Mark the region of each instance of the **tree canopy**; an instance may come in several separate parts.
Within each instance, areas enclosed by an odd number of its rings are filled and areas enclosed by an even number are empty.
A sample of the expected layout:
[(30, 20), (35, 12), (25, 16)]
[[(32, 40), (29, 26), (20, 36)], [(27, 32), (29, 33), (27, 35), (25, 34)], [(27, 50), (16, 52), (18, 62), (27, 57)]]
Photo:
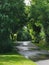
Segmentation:
[[(28, 6), (25, 5), (24, 0), (0, 0), (0, 44), (3, 43), (2, 46), (4, 43), (2, 42), (6, 42), (5, 43), (4, 47), (8, 41), (8, 44), (10, 39), (11, 41), (10, 36), (11, 36), (13, 40), (14, 34), (16, 34), (19, 40), (24, 40), (25, 39), (26, 40), (30, 39), (28, 40), (32, 40), (34, 38), (37, 43), (39, 43), (42, 38), (45, 39), (46, 43), (45, 42), (45, 46), (49, 46), (49, 0), (31, 0), (30, 2), (30, 6), (26, 5)], [(27, 27), (27, 30), (25, 31), (24, 25), (25, 26)], [(21, 38), (24, 38), (22, 39), (20, 39), (20, 38), (21, 35)], [(23, 27), (24, 29), (22, 32)]]

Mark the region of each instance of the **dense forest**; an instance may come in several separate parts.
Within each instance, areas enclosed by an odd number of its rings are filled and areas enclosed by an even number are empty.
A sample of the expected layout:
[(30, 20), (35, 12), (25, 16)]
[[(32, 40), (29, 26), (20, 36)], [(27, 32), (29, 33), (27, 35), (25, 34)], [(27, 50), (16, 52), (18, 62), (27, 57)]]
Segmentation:
[(11, 51), (13, 47), (12, 48), (13, 44), (13, 41), (28, 41), (28, 40), (33, 42), (35, 44), (39, 46), (40, 48), (49, 49), (49, 0), (32, 0), (30, 1), (30, 5), (26, 5), (24, 2), (24, 0), (0, 0), (0, 52), (6, 52)]

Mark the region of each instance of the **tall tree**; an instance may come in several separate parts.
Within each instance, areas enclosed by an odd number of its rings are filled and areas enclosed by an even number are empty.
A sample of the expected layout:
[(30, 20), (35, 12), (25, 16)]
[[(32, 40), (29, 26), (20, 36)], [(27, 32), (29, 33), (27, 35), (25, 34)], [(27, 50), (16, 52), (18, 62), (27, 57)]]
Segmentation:
[[(31, 10), (31, 15), (30, 13), (32, 20), (33, 18), (33, 21), (34, 23), (39, 22), (43, 25), (46, 38), (46, 45), (49, 45), (48, 41), (49, 43), (49, 0), (32, 0), (31, 7), (30, 12)], [(37, 31), (38, 31), (38, 30), (37, 29)]]
[[(19, 30), (20, 28), (23, 27), (23, 25), (25, 24), (26, 20), (25, 19), (26, 16), (25, 16), (25, 12), (24, 11), (25, 11), (25, 7), (24, 8), (25, 4), (24, 4), (24, 0), (0, 0), (0, 31), (1, 31), (1, 34), (3, 32), (4, 33), (4, 31), (8, 31), (10, 35), (10, 33), (15, 33), (16, 31)], [(8, 35), (9, 36), (8, 33), (6, 32), (7, 33), (7, 35), (6, 34), (4, 34), (6, 36)], [(2, 38), (3, 38), (3, 37)]]
[(8, 45), (10, 41), (10, 37), (9, 37), (11, 33), (12, 39), (13, 37), (14, 32), (15, 33), (20, 29), (21, 29), (26, 22), (25, 18), (26, 18), (25, 12), (23, 11), (25, 11), (25, 7), (24, 0), (0, 0), (0, 49), (1, 53), (4, 49), (5, 52), (7, 49), (10, 49), (10, 46)]

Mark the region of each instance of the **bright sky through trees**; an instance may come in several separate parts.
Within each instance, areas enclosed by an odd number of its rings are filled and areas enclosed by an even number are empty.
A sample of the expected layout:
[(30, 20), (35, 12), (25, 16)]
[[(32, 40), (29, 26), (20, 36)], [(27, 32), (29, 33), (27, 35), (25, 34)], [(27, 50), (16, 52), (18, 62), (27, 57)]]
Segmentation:
[(32, 0), (26, 0), (24, 1), (26, 5), (30, 6), (30, 1)]

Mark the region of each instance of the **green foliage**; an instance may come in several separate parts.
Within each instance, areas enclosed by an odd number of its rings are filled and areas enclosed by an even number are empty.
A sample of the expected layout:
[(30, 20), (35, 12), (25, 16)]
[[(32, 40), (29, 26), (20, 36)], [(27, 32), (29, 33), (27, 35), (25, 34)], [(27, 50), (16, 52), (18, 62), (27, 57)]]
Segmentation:
[(31, 41), (31, 37), (28, 31), (22, 30), (18, 32), (17, 36), (17, 40), (20, 41)]
[[(30, 15), (32, 19), (33, 24), (35, 24), (35, 23), (40, 21), (41, 25), (42, 24), (46, 38), (46, 44), (48, 47), (49, 43), (48, 44), (49, 40), (49, 0), (32, 0), (30, 10)], [(35, 26), (35, 30), (37, 33), (38, 29), (37, 31)], [(36, 34), (39, 35), (39, 33)], [(34, 29), (34, 28), (33, 27), (33, 29)], [(38, 38), (38, 37), (37, 36), (37, 38)]]
[[(12, 40), (14, 39), (14, 34), (17, 34), (17, 40), (22, 41), (26, 41), (31, 40), (31, 35), (33, 40), (33, 36), (34, 38), (34, 39), (36, 42), (40, 42), (41, 39), (45, 37), (46, 42), (45, 45), (48, 46), (49, 45), (48, 41), (49, 43), (49, 0), (31, 0), (31, 6), (25, 6), (24, 1), (25, 0), (0, 0), (0, 50), (3, 50), (3, 48), (7, 49), (8, 48), (9, 50), (9, 46), (10, 44), (10, 49), (12, 45), (10, 41), (10, 35)], [(23, 30), (21, 29), (25, 26), (29, 27), (28, 28), (28, 30), (24, 28)]]
[(21, 29), (26, 22), (25, 17), (26, 19), (25, 11), (24, 13), (25, 9), (24, 5), (25, 7), (24, 0), (0, 0), (0, 52), (6, 52), (11, 50), (13, 45), (12, 44), (10, 41), (10, 35), (13, 34), (11, 37), (13, 38), (14, 33), (15, 33), (20, 29)]
[(0, 6), (0, 21), (1, 19), (0, 24), (1, 25), (3, 26), (1, 27), (8, 28), (10, 32), (12, 31), (14, 33), (21, 27), (23, 26), (23, 23), (25, 23), (24, 19), (25, 21), (25, 17), (24, 10), (25, 10), (23, 0), (3, 0), (5, 1), (1, 0), (0, 3), (1, 3)]
[(11, 41), (9, 40), (5, 41), (1, 40), (3, 41), (0, 41), (0, 53), (2, 53), (11, 52), (13, 48), (13, 45)]

